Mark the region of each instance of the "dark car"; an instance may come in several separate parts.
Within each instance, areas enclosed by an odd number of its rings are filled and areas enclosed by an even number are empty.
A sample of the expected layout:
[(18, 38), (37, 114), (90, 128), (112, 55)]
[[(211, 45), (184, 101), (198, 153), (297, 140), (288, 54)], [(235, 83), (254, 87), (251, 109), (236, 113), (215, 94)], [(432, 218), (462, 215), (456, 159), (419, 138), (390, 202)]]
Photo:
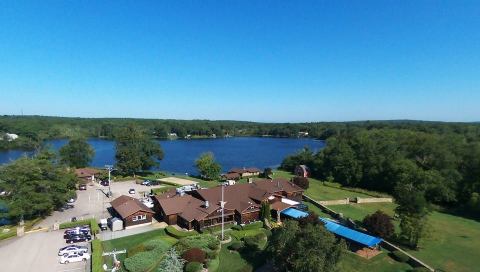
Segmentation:
[(67, 238), (66, 239), (66, 243), (71, 244), (80, 242), (84, 242), (92, 240), (90, 235), (74, 235)]
[(79, 184), (79, 190), (87, 190), (87, 186), (85, 184), (81, 184), (80, 186)]
[(109, 186), (109, 184), (108, 180), (104, 180), (99, 183), (103, 186)]

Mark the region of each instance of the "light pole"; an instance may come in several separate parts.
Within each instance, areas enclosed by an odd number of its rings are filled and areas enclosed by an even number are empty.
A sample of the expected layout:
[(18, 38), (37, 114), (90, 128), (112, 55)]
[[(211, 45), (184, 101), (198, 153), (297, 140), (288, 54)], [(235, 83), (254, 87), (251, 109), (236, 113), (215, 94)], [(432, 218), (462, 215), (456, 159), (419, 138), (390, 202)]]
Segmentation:
[(221, 211), (222, 215), (221, 216), (222, 220), (221, 227), (221, 239), (223, 242), (224, 238), (224, 204), (225, 206), (224, 197), (224, 185), (220, 185), (222, 186), (221, 195)]
[(111, 190), (110, 184), (111, 182), (111, 173), (114, 169), (112, 165), (105, 165), (105, 167), (108, 171), (108, 178), (109, 192), (109, 196), (111, 196), (112, 195)]

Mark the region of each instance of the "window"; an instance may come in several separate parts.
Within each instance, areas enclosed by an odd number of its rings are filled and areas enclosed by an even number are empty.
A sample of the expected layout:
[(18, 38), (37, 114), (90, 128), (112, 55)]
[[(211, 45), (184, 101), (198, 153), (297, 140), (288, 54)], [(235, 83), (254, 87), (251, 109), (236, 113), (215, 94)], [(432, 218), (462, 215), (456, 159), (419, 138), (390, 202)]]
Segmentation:
[(146, 220), (146, 215), (144, 214), (140, 215), (137, 215), (132, 217), (132, 221), (135, 221), (133, 222), (137, 221)]

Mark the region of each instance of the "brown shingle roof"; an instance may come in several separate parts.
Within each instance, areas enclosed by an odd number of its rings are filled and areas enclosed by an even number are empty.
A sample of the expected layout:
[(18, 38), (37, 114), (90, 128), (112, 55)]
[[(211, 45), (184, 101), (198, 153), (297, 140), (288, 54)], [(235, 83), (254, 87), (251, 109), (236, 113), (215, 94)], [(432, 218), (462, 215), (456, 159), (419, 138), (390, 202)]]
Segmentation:
[(142, 211), (150, 213), (154, 213), (152, 210), (147, 207), (137, 199), (131, 197), (129, 196), (123, 195), (119, 197), (110, 202), (113, 209), (123, 218), (125, 218), (135, 213), (135, 212)]
[(270, 180), (268, 179), (258, 180), (253, 183), (254, 184), (259, 188), (273, 194), (279, 192), (284, 191), (288, 193), (303, 191), (303, 189), (286, 179), (281, 178), (277, 178), (277, 179)]
[(273, 209), (277, 211), (282, 211), (290, 207), (291, 207), (291, 205), (284, 203), (280, 201), (278, 201), (271, 204), (271, 209)]

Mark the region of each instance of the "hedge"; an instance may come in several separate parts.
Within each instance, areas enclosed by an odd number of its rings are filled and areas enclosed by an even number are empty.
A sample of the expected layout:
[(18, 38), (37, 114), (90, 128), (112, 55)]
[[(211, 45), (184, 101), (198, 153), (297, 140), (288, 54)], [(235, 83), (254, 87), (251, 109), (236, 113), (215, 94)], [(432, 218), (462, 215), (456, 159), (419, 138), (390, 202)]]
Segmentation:
[(217, 272), (219, 268), (219, 257), (217, 256), (216, 258), (209, 261), (207, 265), (208, 271), (211, 272)]
[(95, 239), (91, 241), (92, 253), (92, 257), (91, 268), (92, 272), (103, 272), (103, 261), (102, 252), (103, 254), (102, 244), (100, 240), (99, 239)]
[(100, 229), (97, 222), (95, 218), (93, 218), (89, 219), (81, 220), (73, 222), (68, 222), (62, 223), (59, 225), (60, 229), (63, 229), (76, 227), (80, 226), (89, 225), (92, 233), (94, 234), (98, 234), (100, 230)]
[(258, 229), (263, 227), (263, 222), (259, 221), (253, 223), (251, 223), (244, 226), (243, 225), (243, 230), (249, 230)]
[(400, 262), (402, 262), (404, 263), (409, 261), (410, 257), (402, 252), (397, 250), (396, 250), (392, 252), (392, 257), (396, 260)]
[(238, 230), (236, 231), (242, 230), (242, 226), (240, 225), (235, 225), (231, 228), (234, 230)]
[(17, 234), (16, 228), (14, 228), (9, 231), (4, 233), (0, 233), (0, 240), (6, 239), (8, 238), (15, 237)]
[(241, 249), (243, 247), (243, 243), (239, 241), (236, 241), (234, 242), (228, 246), (228, 249), (237, 251)]
[(198, 232), (196, 231), (180, 231), (176, 229), (172, 226), (167, 226), (165, 229), (166, 233), (174, 237), (175, 238), (179, 239), (190, 236), (197, 235), (198, 235)]
[(202, 263), (196, 262), (190, 262), (186, 264), (185, 271), (188, 272), (197, 272), (202, 270), (203, 268), (203, 267)]

